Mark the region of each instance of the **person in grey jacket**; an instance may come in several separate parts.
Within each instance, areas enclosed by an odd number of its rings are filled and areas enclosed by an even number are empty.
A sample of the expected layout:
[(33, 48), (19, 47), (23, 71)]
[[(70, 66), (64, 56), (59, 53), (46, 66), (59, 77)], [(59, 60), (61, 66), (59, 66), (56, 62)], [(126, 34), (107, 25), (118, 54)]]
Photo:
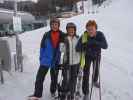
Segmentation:
[(77, 76), (79, 67), (80, 57), (80, 52), (79, 54), (76, 50), (76, 46), (78, 42), (79, 39), (77, 35), (76, 34), (76, 25), (73, 23), (68, 23), (66, 27), (67, 32), (67, 36), (66, 36), (64, 44), (65, 44), (65, 53), (64, 57), (65, 55), (64, 60), (65, 58), (64, 63), (65, 63), (64, 68), (62, 73), (63, 73), (62, 89), (63, 88), (62, 100), (66, 100), (64, 99), (67, 98), (67, 100), (74, 100), (76, 87), (77, 80)]

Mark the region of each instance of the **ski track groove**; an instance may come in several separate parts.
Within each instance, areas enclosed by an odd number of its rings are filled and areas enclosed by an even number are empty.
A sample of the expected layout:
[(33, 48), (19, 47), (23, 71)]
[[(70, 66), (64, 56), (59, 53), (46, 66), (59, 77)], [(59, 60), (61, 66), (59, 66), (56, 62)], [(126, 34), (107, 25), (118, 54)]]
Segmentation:
[[(110, 59), (109, 61), (107, 57), (104, 58), (104, 62), (105, 62), (110, 65), (112, 65), (108, 67), (112, 67), (117, 70), (121, 73), (124, 74), (129, 77), (129, 78), (133, 80), (133, 77), (130, 77), (128, 76), (132, 75), (133, 76), (133, 72), (129, 73), (127, 69), (126, 69), (122, 66), (115, 64), (113, 62), (112, 63)], [(133, 82), (132, 81), (132, 83), (133, 83)]]

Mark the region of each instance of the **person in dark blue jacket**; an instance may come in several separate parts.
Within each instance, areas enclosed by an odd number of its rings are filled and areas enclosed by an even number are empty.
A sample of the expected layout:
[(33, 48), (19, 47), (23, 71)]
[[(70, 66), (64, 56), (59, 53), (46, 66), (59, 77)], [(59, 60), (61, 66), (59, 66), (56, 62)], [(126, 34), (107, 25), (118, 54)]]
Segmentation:
[(55, 96), (55, 95), (57, 88), (58, 71), (58, 67), (60, 60), (60, 56), (59, 43), (63, 41), (65, 36), (65, 34), (61, 31), (59, 30), (60, 24), (60, 23), (59, 19), (55, 18), (50, 21), (50, 26), (51, 30), (45, 33), (41, 42), (40, 51), (40, 65), (39, 69), (37, 73), (35, 85), (35, 88), (34, 93), (31, 97), (30, 95), (30, 100), (37, 100), (42, 97), (43, 88), (43, 84), (45, 77), (48, 72), (48, 71), (50, 68), (51, 82), (50, 88), (51, 96)]
[(81, 61), (86, 63), (84, 64), (83, 71), (83, 79), (82, 86), (83, 94), (85, 95), (84, 98), (88, 98), (83, 100), (88, 100), (89, 90), (89, 79), (90, 69), (91, 63), (94, 63), (92, 64), (96, 66), (93, 66), (94, 72), (93, 70), (94, 77), (93, 82), (95, 87), (96, 86), (97, 88), (101, 87), (99, 85), (98, 79), (99, 73), (99, 68), (101, 56), (101, 49), (107, 49), (108, 47), (108, 46), (107, 42), (103, 33), (99, 31), (97, 31), (97, 25), (95, 21), (93, 20), (89, 20), (87, 24), (86, 25), (86, 30), (79, 40), (77, 45), (76, 50), (79, 52), (84, 53), (85, 57), (85, 61), (83, 61), (84, 59)]

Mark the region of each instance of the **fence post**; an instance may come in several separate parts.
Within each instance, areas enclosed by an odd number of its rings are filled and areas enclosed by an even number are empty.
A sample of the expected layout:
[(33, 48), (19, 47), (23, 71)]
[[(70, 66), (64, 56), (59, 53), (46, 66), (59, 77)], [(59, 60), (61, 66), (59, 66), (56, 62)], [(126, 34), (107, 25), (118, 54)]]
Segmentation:
[(4, 79), (2, 69), (2, 59), (0, 57), (0, 73), (1, 83), (4, 84)]
[(16, 36), (16, 54), (14, 56), (15, 70), (15, 71), (20, 70), (22, 73), (23, 71), (23, 61), (22, 48), (22, 44), (20, 39), (19, 38), (17, 34)]

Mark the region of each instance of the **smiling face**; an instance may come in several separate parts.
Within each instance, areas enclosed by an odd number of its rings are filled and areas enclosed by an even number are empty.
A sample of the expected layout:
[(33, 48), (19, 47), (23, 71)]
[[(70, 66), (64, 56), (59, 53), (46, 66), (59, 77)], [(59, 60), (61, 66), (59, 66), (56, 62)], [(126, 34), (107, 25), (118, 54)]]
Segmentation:
[(90, 36), (92, 37), (96, 36), (97, 26), (97, 25), (95, 20), (89, 20), (86, 25), (86, 29)]
[(70, 27), (70, 28), (67, 29), (67, 32), (69, 36), (73, 37), (75, 34), (75, 28)]
[(87, 31), (91, 37), (97, 36), (96, 35), (96, 31), (97, 31), (95, 26), (91, 25), (92, 26), (88, 26), (86, 27)]
[(59, 29), (59, 24), (55, 22), (51, 24), (51, 30), (54, 31), (58, 31)]

